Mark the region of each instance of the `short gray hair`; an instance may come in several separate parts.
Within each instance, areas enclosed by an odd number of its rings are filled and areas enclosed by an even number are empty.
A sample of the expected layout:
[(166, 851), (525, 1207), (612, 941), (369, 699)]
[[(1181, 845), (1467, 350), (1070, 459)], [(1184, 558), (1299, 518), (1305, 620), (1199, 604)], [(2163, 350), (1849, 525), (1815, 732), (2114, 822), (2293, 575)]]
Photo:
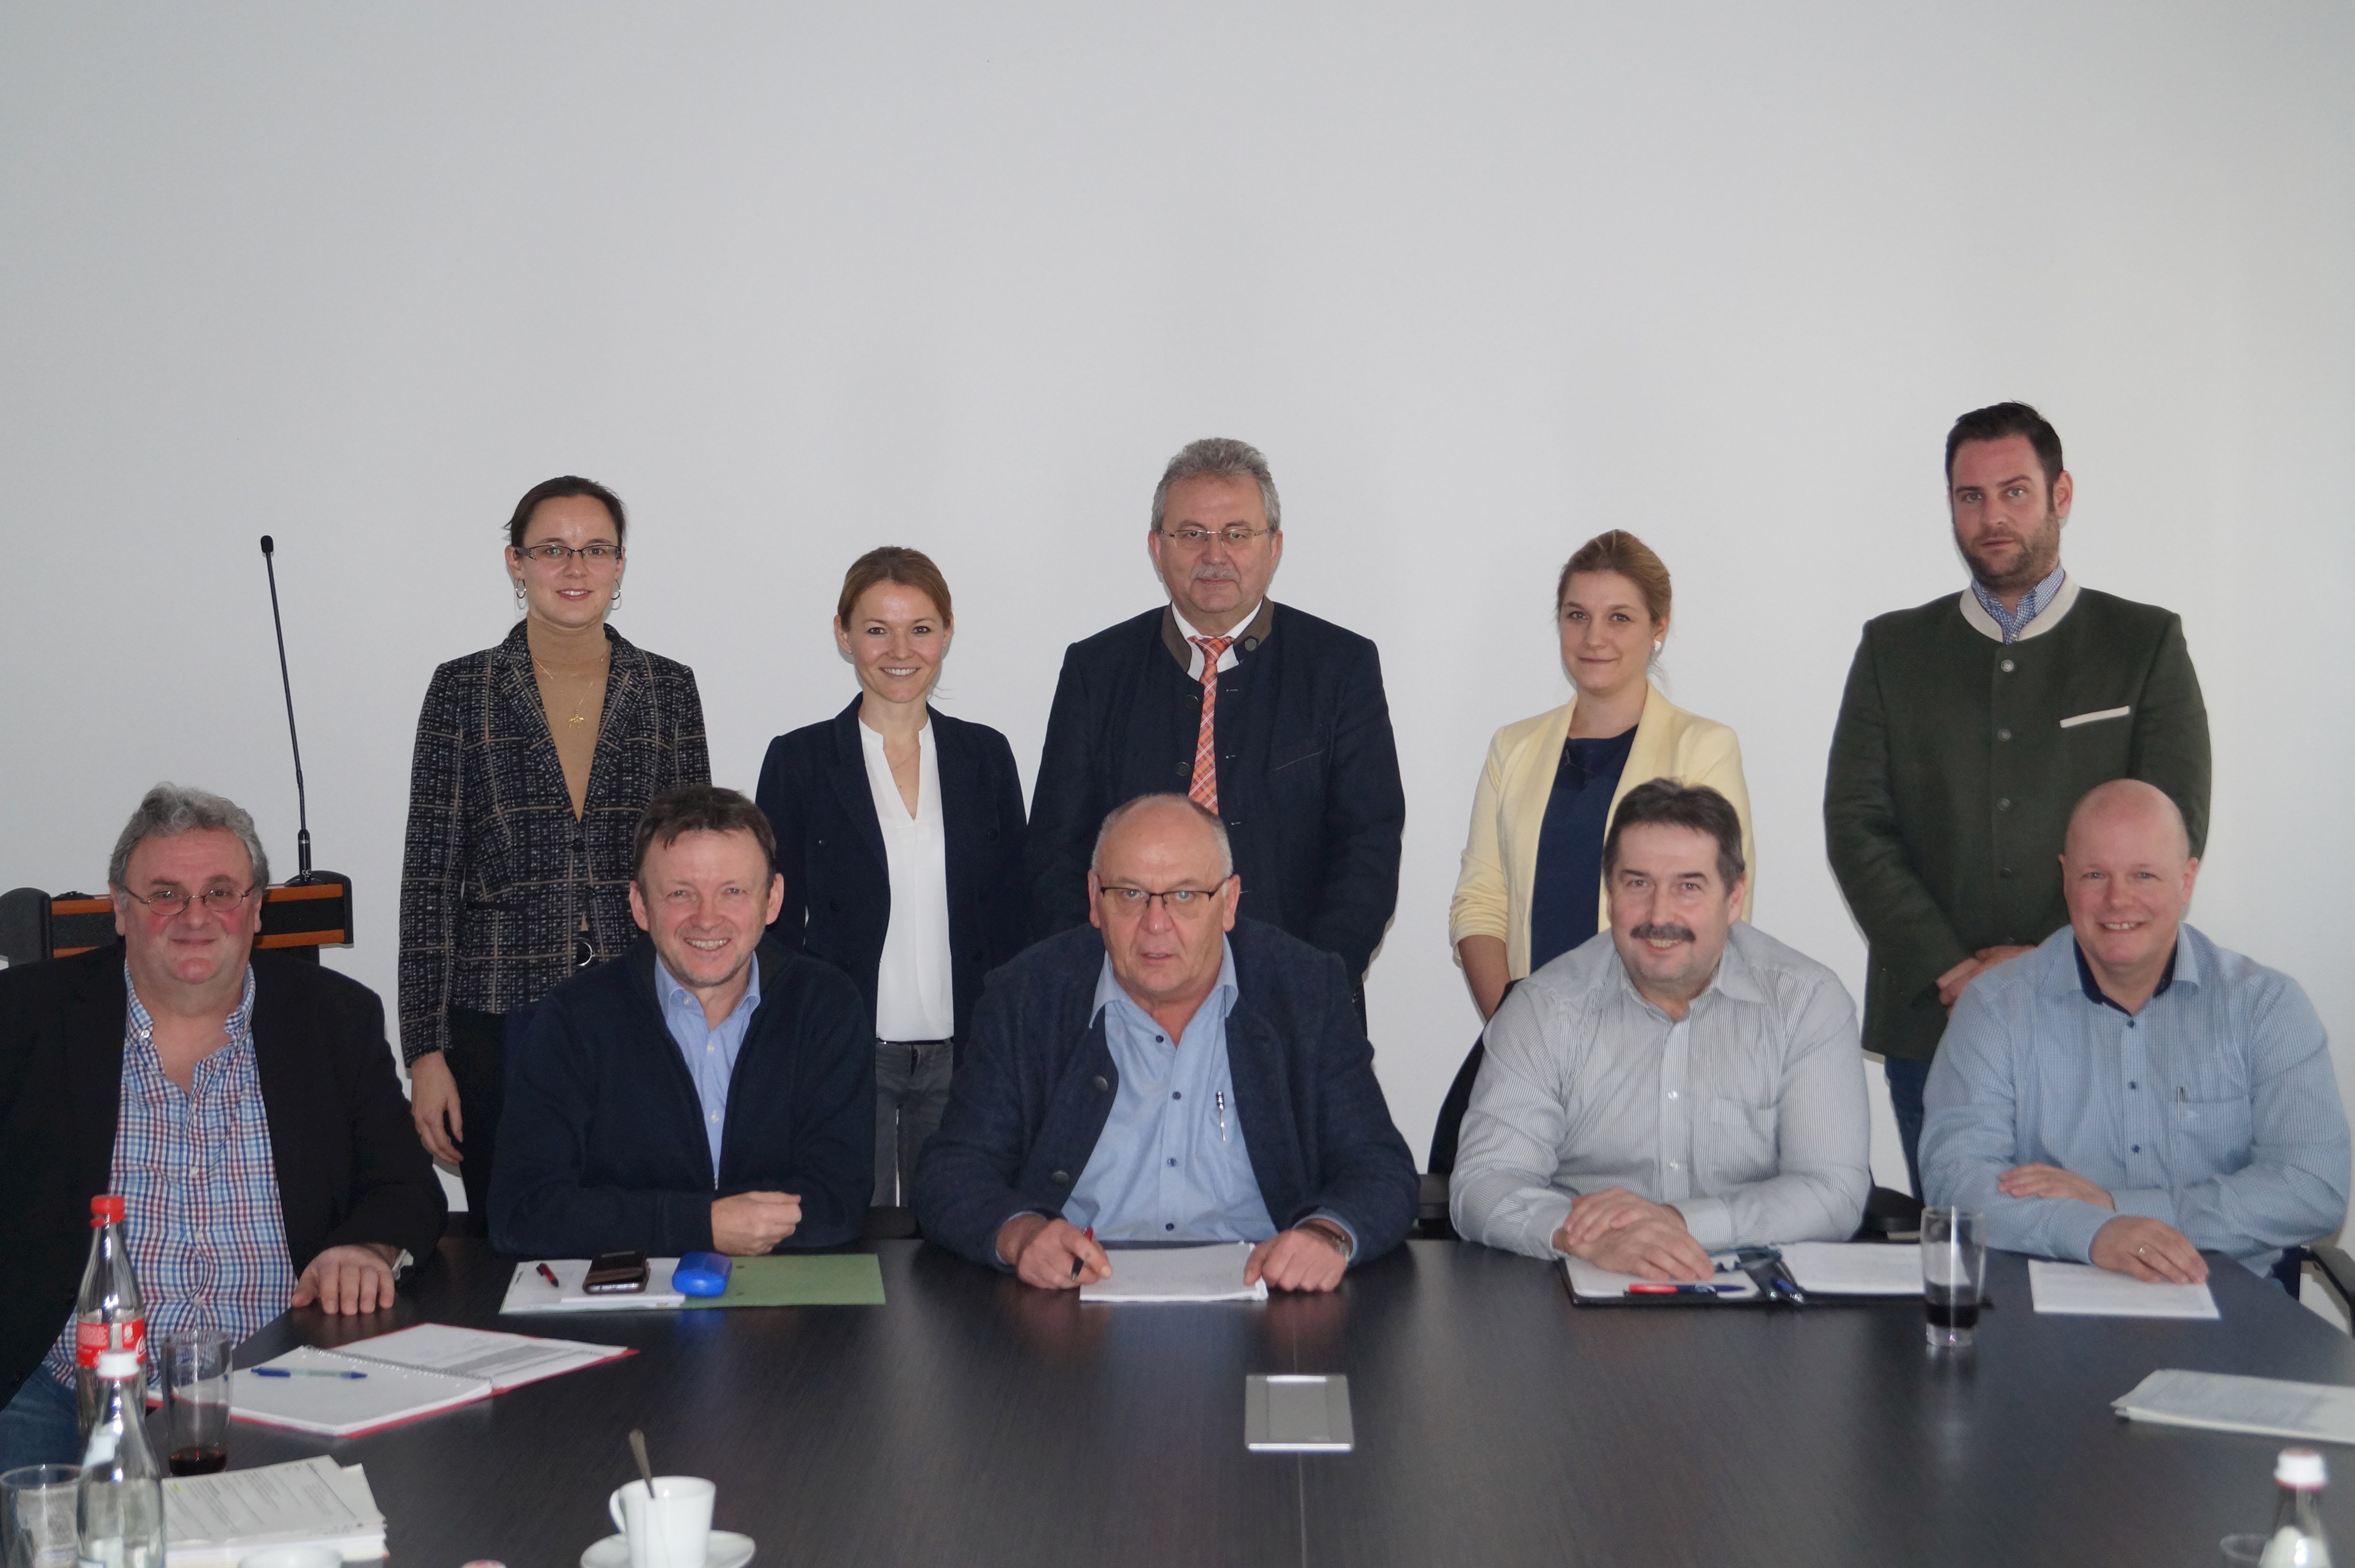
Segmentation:
[(107, 869), (110, 887), (127, 889), (127, 864), (135, 848), (149, 837), (172, 837), (196, 830), (225, 830), (235, 834), (249, 853), (256, 885), (268, 885), (268, 859), (250, 814), (226, 798), (201, 789), (164, 782), (148, 790), (115, 843)]
[(1143, 810), (1162, 805), (1174, 805), (1187, 808), (1211, 829), (1221, 859), (1221, 882), (1235, 874), (1230, 837), (1222, 820), (1184, 794), (1164, 793), (1137, 796), (1113, 809), (1102, 821), (1091, 855), (1089, 871), (1096, 874), (1103, 843), (1116, 827)]
[(1258, 485), (1270, 531), (1281, 530), (1280, 502), (1268, 461), (1261, 451), (1247, 443), (1231, 438), (1205, 438), (1189, 443), (1167, 464), (1152, 499), (1150, 527), (1158, 531), (1164, 519), (1168, 494), (1176, 484), (1194, 477), (1213, 476), (1252, 479)]

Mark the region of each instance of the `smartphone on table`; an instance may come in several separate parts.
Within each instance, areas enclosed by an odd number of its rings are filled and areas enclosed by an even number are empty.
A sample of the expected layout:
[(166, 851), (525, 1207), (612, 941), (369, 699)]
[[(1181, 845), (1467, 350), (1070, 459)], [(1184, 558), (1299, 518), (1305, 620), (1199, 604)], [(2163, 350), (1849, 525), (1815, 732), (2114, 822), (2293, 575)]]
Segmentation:
[(583, 1290), (590, 1294), (621, 1294), (643, 1291), (648, 1282), (649, 1269), (646, 1253), (641, 1250), (607, 1252), (592, 1259), (583, 1280)]

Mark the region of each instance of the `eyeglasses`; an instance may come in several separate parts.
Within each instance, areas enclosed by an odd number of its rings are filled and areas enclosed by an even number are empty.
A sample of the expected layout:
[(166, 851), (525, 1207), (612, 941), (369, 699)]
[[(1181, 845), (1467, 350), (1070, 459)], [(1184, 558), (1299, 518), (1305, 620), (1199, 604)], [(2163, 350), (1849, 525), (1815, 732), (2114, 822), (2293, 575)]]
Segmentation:
[(1165, 912), (1174, 916), (1195, 915), (1208, 910), (1223, 889), (1222, 885), (1216, 889), (1178, 889), (1156, 891), (1126, 886), (1101, 886), (1098, 894), (1107, 900), (1114, 910), (1124, 912), (1144, 913), (1157, 901)]
[(571, 557), (583, 558), (590, 565), (602, 565), (620, 560), (623, 554), (623, 546), (597, 543), (575, 549), (553, 542), (520, 548), (518, 553), (525, 558), (551, 565), (560, 564)]
[(256, 890), (258, 883), (240, 891), (221, 882), (209, 886), (194, 894), (172, 886), (160, 887), (145, 898), (125, 888), (121, 890), (125, 895), (167, 921), (177, 917), (193, 903), (200, 904), (207, 912), (217, 917), (224, 917), (235, 912)]
[(1156, 530), (1166, 539), (1188, 550), (1204, 549), (1215, 537), (1231, 549), (1240, 549), (1257, 539), (1273, 532), (1273, 528), (1253, 528), (1241, 525), (1233, 525), (1216, 531), (1197, 528), (1188, 528), (1177, 530)]

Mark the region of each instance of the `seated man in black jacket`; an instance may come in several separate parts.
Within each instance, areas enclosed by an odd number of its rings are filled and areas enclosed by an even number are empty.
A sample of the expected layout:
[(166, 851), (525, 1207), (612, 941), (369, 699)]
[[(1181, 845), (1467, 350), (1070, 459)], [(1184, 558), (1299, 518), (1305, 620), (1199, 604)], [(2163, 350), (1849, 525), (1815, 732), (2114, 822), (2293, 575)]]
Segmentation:
[(203, 1325), (243, 1339), (293, 1306), (366, 1313), (391, 1304), (396, 1272), (437, 1245), (446, 1207), (430, 1160), (410, 1125), (377, 996), (363, 985), (298, 955), (251, 952), (269, 868), (250, 815), (223, 798), (194, 789), (161, 784), (148, 793), (117, 842), (107, 871), (121, 944), (0, 971), (0, 1136), (12, 1186), (0, 1225), (0, 1467), (79, 1460), (74, 1313), (96, 1196), (117, 1195), (150, 1337)]
[(736, 791), (690, 784), (655, 797), (637, 827), (631, 904), (645, 935), (614, 962), (571, 977), (546, 996), (508, 1072), (490, 1205), (492, 1243), (502, 1253), (577, 1257), (631, 1248), (663, 1256), (706, 1249), (740, 1255), (831, 1246), (858, 1237), (873, 1183), (874, 1054), (865, 1002), (842, 973), (763, 938), (783, 897), (771, 825), (753, 802)]
[(1180, 795), (1157, 795), (1127, 803), (1104, 819), (1088, 878), (1092, 931), (1075, 930), (1039, 942), (989, 978), (941, 1125), (918, 1165), (915, 1204), (927, 1236), (975, 1261), (1013, 1270), (1030, 1285), (1061, 1289), (1110, 1277), (1115, 1266), (1095, 1240), (1255, 1242), (1244, 1279), (1289, 1289), (1331, 1290), (1349, 1264), (1385, 1253), (1406, 1234), (1419, 1190), (1412, 1157), (1389, 1115), (1342, 962), (1269, 926), (1236, 918), (1241, 890), (1219, 819)]

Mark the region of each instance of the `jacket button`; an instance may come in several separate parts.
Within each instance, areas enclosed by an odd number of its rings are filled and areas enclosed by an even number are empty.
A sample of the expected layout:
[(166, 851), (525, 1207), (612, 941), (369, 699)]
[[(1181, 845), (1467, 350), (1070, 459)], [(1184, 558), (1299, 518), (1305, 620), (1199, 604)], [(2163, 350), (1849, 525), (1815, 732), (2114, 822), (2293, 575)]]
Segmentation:
[(999, 831), (997, 827), (992, 827), (986, 830), (986, 840), (995, 841), (999, 837)]
[(1067, 1171), (1059, 1170), (1052, 1173), (1050, 1179), (1055, 1185), (1064, 1185), (1069, 1184), (1071, 1179)]
[(1999, 662), (1999, 669), (2004, 673), (2013, 673), (2015, 667), (2014, 660), (2006, 658)]
[(1998, 877), (2003, 880), (2012, 880), (2015, 875), (2014, 868), (2003, 867), (1998, 869)]
[(825, 847), (826, 841), (822, 836), (815, 839), (815, 846), (821, 848)]
[(572, 852), (577, 853), (582, 852), (585, 847), (583, 837), (576, 836), (570, 842), (570, 848)]
[(1260, 644), (1260, 640), (1256, 638), (1245, 638), (1242, 644), (1243, 651), (1254, 651)]
[(1997, 735), (1998, 741), (2009, 741), (2012, 737), (2011, 731), (2008, 729), (1998, 729)]
[(1996, 809), (2000, 812), (2009, 811), (2012, 804), (2009, 797), (1999, 797), (1996, 803)]
[(1094, 1089), (1100, 1093), (1107, 1092), (1109, 1087), (1107, 1080), (1103, 1075), (1096, 1075), (1092, 1081)]

